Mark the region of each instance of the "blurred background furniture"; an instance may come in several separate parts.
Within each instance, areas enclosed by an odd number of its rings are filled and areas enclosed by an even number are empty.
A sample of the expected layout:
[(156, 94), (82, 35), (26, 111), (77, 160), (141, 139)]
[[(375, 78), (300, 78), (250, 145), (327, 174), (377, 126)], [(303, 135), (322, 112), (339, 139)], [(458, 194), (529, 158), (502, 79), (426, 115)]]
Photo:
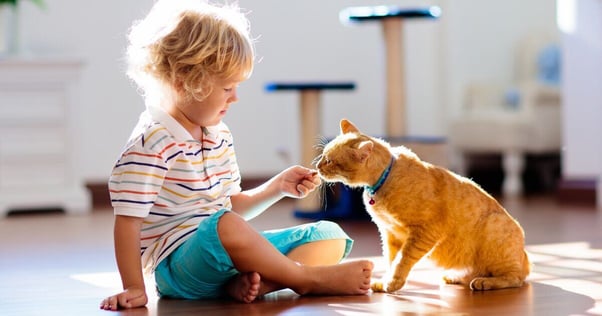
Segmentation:
[(504, 176), (501, 193), (508, 196), (523, 194), (523, 185), (521, 177), (525, 164), (525, 154), (534, 154), (559, 152), (561, 147), (561, 96), (559, 84), (560, 78), (560, 50), (555, 37), (535, 33), (519, 44), (516, 56), (516, 78), (514, 84), (502, 84), (490, 82), (476, 82), (466, 87), (464, 104), (459, 117), (450, 124), (449, 137), (450, 145), (454, 154), (452, 161), (453, 168), (460, 174), (466, 175), (470, 164), (470, 155), (482, 153), (501, 153)]
[(68, 59), (15, 58), (0, 59), (0, 217), (4, 216), (10, 211), (18, 211), (38, 209), (61, 209), (69, 213), (88, 213), (91, 209), (91, 200), (90, 195), (75, 167), (81, 161), (77, 161), (74, 142), (76, 118), (72, 89), (73, 84), (78, 80), (82, 65), (81, 61)]

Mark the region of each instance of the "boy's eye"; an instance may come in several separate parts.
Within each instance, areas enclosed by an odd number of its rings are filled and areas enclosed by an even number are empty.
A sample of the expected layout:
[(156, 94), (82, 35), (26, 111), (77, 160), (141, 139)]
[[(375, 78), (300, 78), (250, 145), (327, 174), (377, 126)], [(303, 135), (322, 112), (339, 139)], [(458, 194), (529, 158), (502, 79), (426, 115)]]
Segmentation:
[(238, 85), (232, 85), (234, 86), (229, 86), (225, 88), (224, 87), (224, 91), (229, 92), (233, 91), (234, 89), (238, 87)]

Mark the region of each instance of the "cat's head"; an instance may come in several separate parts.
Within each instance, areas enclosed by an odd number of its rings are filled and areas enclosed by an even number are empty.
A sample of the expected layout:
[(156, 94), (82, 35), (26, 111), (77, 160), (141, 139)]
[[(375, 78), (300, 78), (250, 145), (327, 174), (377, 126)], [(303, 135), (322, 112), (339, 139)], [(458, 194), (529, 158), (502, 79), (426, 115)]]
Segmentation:
[[(373, 157), (377, 143), (374, 139), (361, 133), (359, 129), (348, 120), (342, 119), (340, 123), (340, 134), (330, 142), (325, 145), (322, 153), (317, 164), (317, 168), (320, 176), (327, 182), (341, 182), (351, 186), (362, 186), (371, 184), (373, 178), (372, 173), (367, 163), (370, 157)], [(390, 160), (390, 154), (385, 158)]]

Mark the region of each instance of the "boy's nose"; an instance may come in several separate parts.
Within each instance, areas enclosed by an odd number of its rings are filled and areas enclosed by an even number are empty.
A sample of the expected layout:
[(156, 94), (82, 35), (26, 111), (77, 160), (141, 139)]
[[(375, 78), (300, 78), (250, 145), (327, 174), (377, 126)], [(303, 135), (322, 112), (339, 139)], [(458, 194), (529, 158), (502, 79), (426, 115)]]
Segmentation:
[(238, 100), (237, 88), (233, 88), (233, 91), (231, 97), (229, 99), (229, 103), (234, 103), (238, 101), (239, 99)]

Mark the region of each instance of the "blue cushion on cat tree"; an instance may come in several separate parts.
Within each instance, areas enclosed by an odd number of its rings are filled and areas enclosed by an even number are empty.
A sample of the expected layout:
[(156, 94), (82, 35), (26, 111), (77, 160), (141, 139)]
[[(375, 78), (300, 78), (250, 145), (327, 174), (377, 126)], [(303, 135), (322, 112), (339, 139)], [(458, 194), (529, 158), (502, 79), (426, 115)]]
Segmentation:
[(372, 6), (350, 7), (345, 9), (340, 12), (339, 17), (342, 23), (355, 22), (372, 21), (387, 18), (438, 18), (441, 13), (441, 8), (434, 6), (419, 8), (404, 8), (397, 6), (390, 6), (380, 5), (378, 6)]
[(265, 89), (266, 91), (270, 92), (288, 90), (351, 90), (355, 89), (355, 83), (351, 82), (271, 82), (266, 84)]

